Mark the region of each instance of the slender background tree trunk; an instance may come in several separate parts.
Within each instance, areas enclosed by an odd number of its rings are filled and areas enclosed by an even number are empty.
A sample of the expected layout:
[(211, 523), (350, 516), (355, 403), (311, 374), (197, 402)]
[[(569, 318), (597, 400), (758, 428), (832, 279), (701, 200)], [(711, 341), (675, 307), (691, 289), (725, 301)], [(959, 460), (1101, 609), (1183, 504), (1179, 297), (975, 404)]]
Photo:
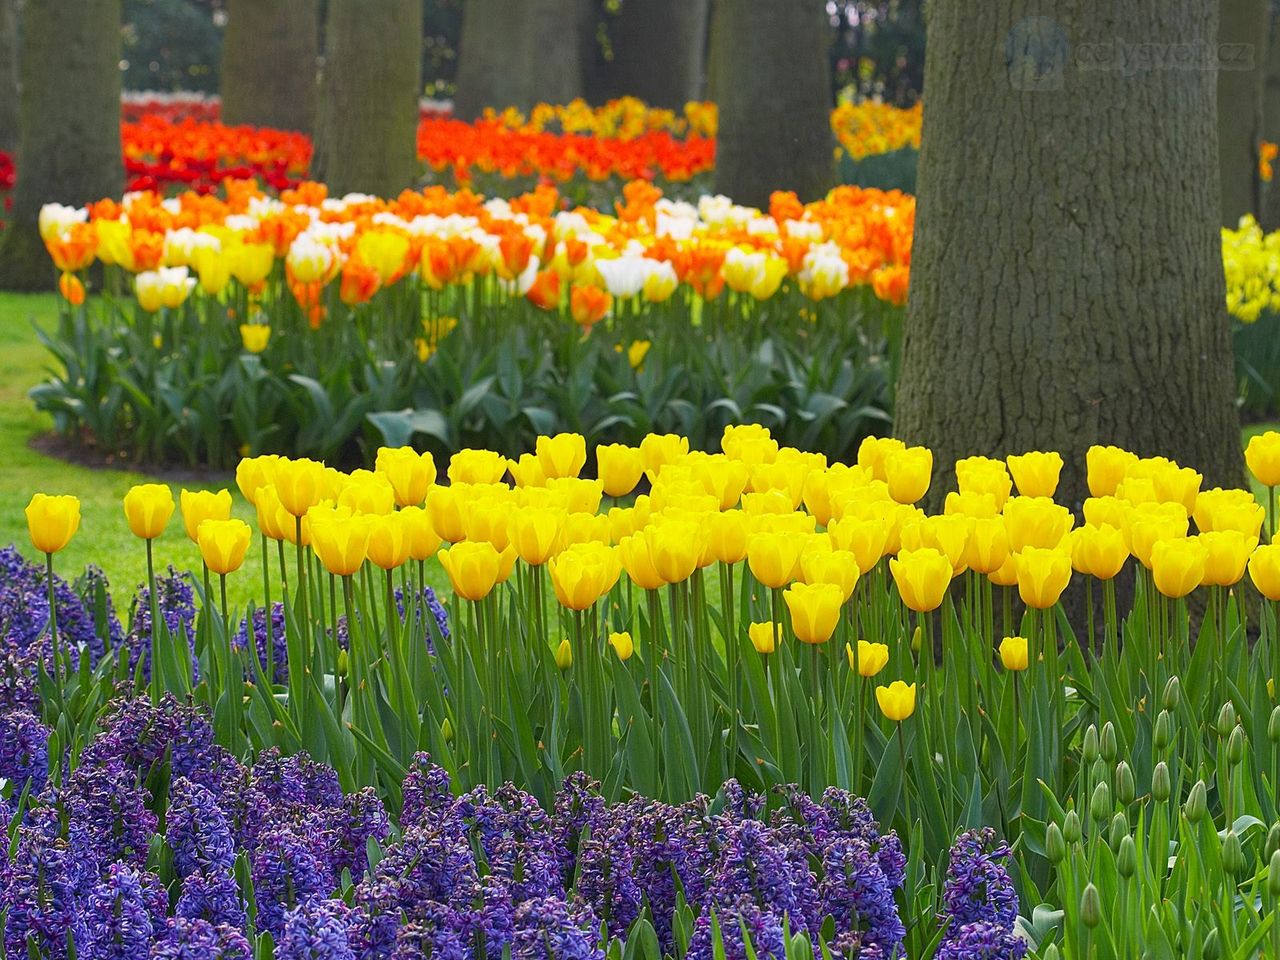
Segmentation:
[(765, 5), (750, 0), (717, 0), (713, 41), (719, 121), (715, 189), (744, 204), (766, 207), (772, 190), (795, 190), (806, 202), (822, 196), (834, 182), (834, 140), (830, 125), (831, 95), (828, 53), (830, 33), (824, 0), (773, 0)]
[(1220, 174), (1222, 199), (1222, 222), (1234, 227), (1242, 215), (1259, 212), (1259, 182), (1257, 172), (1258, 145), (1263, 131), (1264, 97), (1269, 19), (1268, 0), (1221, 0), (1218, 36), (1221, 63), (1217, 90)]
[(614, 57), (612, 90), (615, 96), (634, 95), (654, 105), (680, 110), (687, 101), (700, 99), (705, 85), (705, 58), (710, 0), (624, 0), (613, 34)]
[(1084, 452), (1091, 443), (1116, 444), (1144, 455), (1163, 454), (1203, 472), (1205, 488), (1242, 482), (1239, 429), (1233, 405), (1233, 364), (1218, 231), (1221, 213), (1216, 191), (1217, 135), (1214, 74), (1211, 68), (1123, 69), (1119, 56), (1139, 43), (1153, 50), (1212, 49), (1217, 6), (1194, 0), (1139, 0), (1100, 11), (1094, 0), (1061, 0), (1052, 20), (1036, 16), (1039, 6), (1023, 0), (1005, 6), (929, 0), (926, 116), (919, 170), (919, 204), (896, 414), (898, 436), (935, 451), (935, 497), (953, 484), (956, 457), (1057, 449), (1066, 459), (1060, 501), (1078, 504), (1084, 494)]
[(38, 289), (51, 287), (55, 273), (36, 226), (40, 209), (48, 201), (77, 205), (120, 194), (123, 188), (120, 131), (121, 0), (26, 0), (23, 16), (21, 61), (22, 81), (20, 145), (17, 160), (18, 176), (11, 221), (0, 236), (0, 289)]
[(0, 150), (11, 152), (17, 148), (19, 136), (18, 29), (17, 0), (0, 0)]
[[(1263, 139), (1275, 143), (1280, 143), (1280, 14), (1273, 9), (1269, 12), (1268, 25), (1267, 55), (1264, 73), (1263, 114)], [(1272, 182), (1261, 185), (1261, 204), (1260, 221), (1263, 228), (1269, 232), (1280, 228), (1280, 178), (1273, 176)], [(1272, 165), (1280, 169), (1280, 157)]]
[(354, 191), (393, 197), (417, 179), (416, 139), (419, 91), (421, 86), (422, 8), (420, 0), (328, 0), (323, 90), (317, 135), (317, 170), (335, 196)]
[(221, 71), (221, 115), (224, 123), (257, 125), (311, 133), (314, 128), (319, 47), (319, 0), (228, 0)]

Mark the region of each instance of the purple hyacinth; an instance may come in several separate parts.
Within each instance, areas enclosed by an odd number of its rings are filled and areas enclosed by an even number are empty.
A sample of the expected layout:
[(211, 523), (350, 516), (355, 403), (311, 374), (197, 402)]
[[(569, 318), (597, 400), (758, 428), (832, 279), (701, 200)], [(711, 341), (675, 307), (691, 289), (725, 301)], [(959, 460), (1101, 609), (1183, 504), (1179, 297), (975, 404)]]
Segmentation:
[(223, 924), (239, 929), (244, 928), (246, 916), (238, 885), (228, 869), (206, 873), (192, 873), (182, 881), (182, 892), (175, 906), (175, 915), (187, 919), (201, 919), (216, 925)]
[(560, 869), (565, 855), (558, 845), (553, 822), (534, 797), (508, 783), (491, 795), (484, 787), (477, 788), (458, 800), (458, 810), (479, 839), (490, 874), (501, 879), (510, 887), (512, 896), (517, 902), (564, 895)]
[(140, 868), (145, 864), (151, 837), (155, 831), (157, 819), (148, 807), (149, 794), (139, 781), (137, 775), (117, 757), (100, 764), (82, 764), (72, 772), (62, 792), (61, 802), (65, 809), (72, 841), (79, 856), (105, 864), (120, 860)]
[(1027, 954), (1029, 944), (1015, 933), (999, 925), (983, 921), (977, 921), (949, 929), (935, 956), (935, 960), (1022, 960)]
[[(724, 960), (749, 960), (748, 944), (760, 960), (783, 960), (786, 955), (783, 920), (772, 911), (764, 910), (745, 896), (736, 904), (726, 909), (714, 911), (715, 920), (719, 927)], [(704, 911), (695, 922), (694, 931), (684, 960), (712, 960), (716, 956), (714, 930), (712, 921), (713, 911)]]
[(876, 946), (885, 956), (892, 956), (900, 947), (907, 931), (900, 919), (894, 897), (894, 891), (879, 862), (866, 843), (859, 839), (840, 838), (829, 843), (823, 855), (823, 877), (819, 885), (823, 915), (835, 918), (838, 933), (857, 933), (860, 944)]
[(745, 896), (760, 906), (790, 920), (793, 929), (807, 929), (816, 934), (819, 920), (814, 876), (804, 864), (793, 859), (789, 847), (765, 825), (752, 819), (727, 824), (723, 848), (711, 876), (706, 905), (718, 909), (732, 908)]
[(152, 946), (148, 960), (251, 960), (252, 952), (248, 942), (241, 931), (226, 925), (215, 925), (203, 920), (191, 920), (183, 918), (172, 918), (163, 932)]
[(15, 797), (29, 788), (31, 794), (36, 794), (43, 788), (48, 776), (48, 742), (50, 730), (39, 721), (36, 716), (25, 710), (0, 713), (0, 778), (10, 781)]
[(0, 622), (0, 711), (23, 710), (38, 714), (42, 708), (37, 678), (40, 657), (37, 651), (25, 651), (21, 648), (3, 645), (4, 629)]
[(953, 926), (979, 922), (987, 922), (1008, 930), (1012, 929), (1018, 913), (1018, 899), (1013, 883), (1002, 862), (1011, 852), (1008, 846), (998, 841), (994, 829), (984, 828), (960, 834), (951, 850), (949, 866), (944, 888), (944, 917), (950, 918)]
[(516, 909), (511, 944), (512, 960), (603, 960), (604, 954), (598, 943), (598, 924), (589, 909), (582, 907), (572, 907), (560, 898), (541, 898), (524, 902)]
[[(52, 649), (48, 628), (49, 612), (46, 573), (43, 567), (29, 562), (13, 546), (0, 549), (0, 640), (7, 646), (35, 653), (38, 659), (48, 659)], [(54, 597), (60, 643), (71, 665), (78, 666), (80, 648), (87, 650), (92, 665), (101, 658), (104, 646), (98, 627), (75, 588), (55, 574), (54, 581)], [(118, 621), (114, 631), (110, 625), (114, 614), (107, 605), (107, 623), (102, 625), (104, 632), (110, 635), (118, 629)]]
[(337, 834), (337, 842), (333, 858), (333, 872), (340, 876), (343, 870), (349, 870), (353, 880), (359, 880), (364, 874), (368, 865), (367, 843), (371, 840), (383, 843), (391, 833), (390, 819), (382, 802), (372, 788), (365, 788), (345, 798), (343, 814)]
[[(448, 640), (450, 636), (447, 612), (431, 587), (423, 587), (422, 596), (423, 605), (430, 614), (442, 638)], [(338, 645), (343, 649), (349, 648), (349, 630), (345, 614), (337, 619), (335, 634)], [(402, 588), (397, 588), (394, 593), (400, 619), (403, 624), (406, 620), (404, 594)], [(434, 651), (433, 637), (429, 628), (424, 624), (422, 634), (423, 641), (429, 651)], [(359, 622), (360, 613), (355, 614)]]
[[(253, 625), (254, 645), (261, 670), (275, 683), (283, 684), (288, 682), (288, 659), (285, 629), (285, 608), (282, 602), (276, 601), (271, 604), (270, 625), (270, 646), (268, 645), (267, 612), (266, 607), (256, 607), (253, 612)], [(234, 649), (243, 651), (249, 647), (249, 624), (247, 616), (241, 620), (239, 628), (231, 641)], [(248, 680), (256, 680), (256, 675), (251, 666), (246, 666), (245, 675)]]
[(322, 897), (330, 893), (332, 870), (323, 859), (324, 843), (318, 844), (313, 836), (288, 827), (272, 827), (258, 837), (258, 845), (251, 858), (251, 872), (258, 911), (256, 926), (277, 936), (282, 932), (286, 911), (314, 897)]
[(152, 913), (148, 906), (143, 884), (138, 872), (123, 863), (114, 863), (109, 866), (106, 876), (94, 888), (80, 910), (88, 921), (84, 939), (78, 942), (77, 956), (83, 960), (132, 960), (147, 954), (153, 938)]
[(341, 900), (316, 898), (306, 901), (286, 913), (282, 932), (277, 942), (274, 957), (278, 960), (355, 960), (356, 955), (350, 941), (352, 911)]
[(230, 869), (234, 861), (235, 851), (230, 824), (211, 792), (184, 777), (178, 777), (173, 781), (167, 821), (166, 837), (173, 852), (174, 868), (181, 878), (196, 872), (224, 871)]
[(0, 908), (6, 915), (3, 935), (6, 954), (10, 957), (27, 957), (29, 947), (34, 947), (38, 956), (55, 960), (66, 957), (68, 937), (80, 943), (86, 935), (84, 915), (77, 902), (77, 891), (86, 881), (86, 863), (73, 852), (69, 843), (59, 837), (56, 810), (37, 810), (20, 829), (16, 855), (6, 866), (0, 891)]
[(428, 753), (417, 753), (402, 784), (403, 803), (400, 823), (403, 829), (421, 824), (428, 816), (433, 820), (442, 815), (454, 802), (449, 775), (445, 770), (432, 762)]
[[(185, 639), (190, 649), (193, 674), (193, 681), (199, 678), (194, 649), (196, 609), (190, 575), (178, 571), (171, 565), (167, 574), (156, 578), (158, 612), (165, 625), (170, 644)], [(149, 586), (141, 586), (135, 595), (131, 618), (131, 627), (124, 641), (129, 649), (129, 667), (133, 672), (141, 661), (143, 676), (149, 679), (151, 674), (151, 611)]]

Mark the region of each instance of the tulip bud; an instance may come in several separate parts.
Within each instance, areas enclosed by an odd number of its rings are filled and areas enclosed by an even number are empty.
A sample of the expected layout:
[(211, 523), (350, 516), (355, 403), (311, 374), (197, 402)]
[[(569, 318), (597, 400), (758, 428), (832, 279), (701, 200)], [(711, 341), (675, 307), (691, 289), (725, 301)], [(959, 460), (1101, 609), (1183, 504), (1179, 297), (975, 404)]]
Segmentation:
[(1113, 724), (1109, 720), (1103, 726), (1100, 739), (1100, 750), (1102, 758), (1109, 764), (1114, 764), (1118, 755), (1118, 749), (1116, 732)]
[(1151, 791), (1153, 799), (1160, 802), (1166, 802), (1171, 794), (1171, 778), (1168, 766), (1164, 761), (1160, 761), (1153, 770)]
[(1267, 731), (1267, 736), (1270, 742), (1274, 744), (1280, 742), (1280, 704), (1271, 712), (1268, 724)]
[(1062, 831), (1064, 838), (1067, 842), (1072, 844), (1080, 842), (1082, 835), (1082, 829), (1079, 816), (1075, 810), (1069, 810), (1064, 818)]
[(344, 649), (340, 649), (336, 661), (335, 672), (337, 676), (343, 677), (347, 676), (349, 667), (349, 657), (348, 652)]
[(1099, 742), (1097, 726), (1091, 723), (1085, 732), (1082, 751), (1082, 759), (1084, 764), (1091, 764), (1098, 758), (1099, 752)]
[(911, 638), (911, 651), (918, 654), (921, 648), (922, 636), (921, 626), (917, 625), (914, 629)]
[(1173, 740), (1173, 716), (1167, 709), (1161, 711), (1157, 718), (1153, 736), (1153, 746), (1158, 751), (1164, 751)]
[(1115, 774), (1115, 790), (1118, 801), (1124, 806), (1132, 803), (1136, 796), (1136, 787), (1133, 773), (1127, 762), (1120, 760), (1116, 767)]
[(1231, 876), (1239, 876), (1246, 870), (1245, 858), (1241, 842), (1237, 833), (1232, 829), (1228, 829), (1226, 836), (1223, 841), (1222, 849), (1223, 867)]
[(1127, 879), (1132, 877), (1136, 872), (1137, 864), (1136, 847), (1132, 836), (1127, 834), (1120, 839), (1117, 861), (1117, 869), (1121, 877)]
[(452, 742), (454, 736), (454, 732), (452, 724), (449, 718), (446, 715), (441, 724), (441, 732), (443, 739), (447, 742)]
[(1228, 736), (1233, 728), (1236, 726), (1236, 714), (1232, 701), (1228, 701), (1223, 704), (1217, 719), (1216, 730), (1219, 736), (1224, 738)]
[(1268, 892), (1272, 898), (1280, 898), (1280, 850), (1276, 850), (1271, 856), (1269, 861), (1268, 876)]
[(1176, 710), (1180, 702), (1180, 683), (1179, 679), (1176, 675), (1170, 677), (1165, 686), (1163, 693), (1163, 708), (1170, 711)]
[(1268, 859), (1280, 849), (1280, 822), (1272, 825), (1268, 833), (1265, 848), (1265, 853)]
[(1210, 929), (1203, 942), (1201, 956), (1205, 960), (1217, 960), (1220, 954), (1218, 929), (1215, 927)]
[(1066, 842), (1062, 831), (1055, 822), (1050, 822), (1047, 828), (1045, 846), (1047, 859), (1054, 865), (1061, 863), (1066, 858)]
[(1108, 844), (1114, 852), (1118, 852), (1120, 841), (1129, 835), (1129, 822), (1123, 812), (1117, 812), (1112, 819), (1109, 827)]
[(1111, 816), (1113, 809), (1112, 795), (1109, 786), (1104, 780), (1097, 784), (1090, 801), (1090, 816), (1099, 824)]
[(1104, 781), (1108, 776), (1109, 768), (1105, 760), (1100, 757), (1094, 761), (1091, 770), (1092, 779), (1096, 782)]
[(1082, 922), (1091, 930), (1097, 927), (1102, 918), (1102, 911), (1100, 895), (1096, 886), (1091, 882), (1086, 885), (1083, 892), (1080, 905)]
[(1207, 790), (1203, 780), (1198, 780), (1192, 788), (1184, 805), (1184, 813), (1189, 821), (1193, 823), (1199, 822), (1207, 813)]
[(1226, 753), (1228, 762), (1231, 766), (1236, 766), (1242, 761), (1245, 747), (1245, 737), (1243, 727), (1237, 724), (1232, 731), (1228, 740)]
[(1058, 948), (1056, 944), (1051, 943), (1043, 949), (1040, 955), (1043, 960), (1061, 960), (1061, 956)]
[(554, 658), (557, 668), (563, 671), (567, 670), (571, 667), (573, 660), (572, 649), (567, 638), (562, 639), (554, 654)]

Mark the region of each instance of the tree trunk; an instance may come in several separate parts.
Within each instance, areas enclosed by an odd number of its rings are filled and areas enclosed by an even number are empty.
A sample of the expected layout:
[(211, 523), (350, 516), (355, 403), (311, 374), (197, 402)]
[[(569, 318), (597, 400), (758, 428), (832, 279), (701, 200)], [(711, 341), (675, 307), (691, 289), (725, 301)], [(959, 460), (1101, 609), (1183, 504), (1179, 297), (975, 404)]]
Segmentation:
[(47, 202), (81, 205), (108, 196), (118, 196), (123, 188), (120, 131), (121, 0), (26, 0), (23, 17), (21, 63), (22, 76), (21, 133), (17, 162), (18, 176), (11, 219), (0, 237), (0, 289), (39, 289), (52, 287), (54, 271), (39, 235), (37, 225), (40, 208)]
[(688, 101), (701, 98), (705, 83), (705, 56), (710, 0), (624, 0), (613, 36), (614, 56), (611, 85), (615, 96), (628, 95), (637, 96), (653, 105), (678, 110)]
[(19, 139), (18, 24), (16, 0), (0, 0), (0, 151), (12, 152), (17, 149)]
[(934, 498), (954, 486), (953, 463), (959, 457), (1057, 449), (1066, 461), (1058, 500), (1078, 506), (1084, 495), (1084, 452), (1090, 444), (1115, 444), (1145, 455), (1163, 454), (1204, 473), (1204, 488), (1243, 482), (1219, 235), (1220, 211), (1213, 184), (1218, 156), (1214, 75), (1207, 69), (1124, 69), (1119, 57), (1138, 50), (1207, 50), (1216, 36), (1216, 6), (1192, 0), (1137, 0), (1100, 15), (1094, 0), (1060, 0), (1053, 20), (1033, 15), (1035, 5), (1024, 0), (1001, 6), (933, 0), (926, 7), (929, 44), (925, 74), (928, 101), (919, 168), (919, 205), (897, 406), (897, 435), (934, 449)]
[(719, 125), (715, 182), (717, 191), (741, 203), (766, 208), (772, 190), (795, 190), (806, 202), (821, 197), (834, 181), (834, 140), (830, 125), (831, 94), (828, 50), (830, 35), (823, 0), (775, 0), (763, 5), (751, 0), (719, 0), (714, 25), (720, 35), (713, 40), (719, 110)]
[(526, 111), (539, 101), (555, 104), (566, 103), (582, 94), (582, 27), (585, 20), (578, 0), (466, 0), (463, 13), (454, 114), (469, 121), (483, 114), (486, 107), (502, 110), (510, 105)]
[(420, 0), (328, 0), (327, 43), (317, 137), (317, 170), (335, 196), (357, 191), (391, 198), (416, 181), (418, 169), (416, 147), (419, 91), (421, 87), (422, 7)]
[[(1280, 143), (1280, 12), (1272, 11), (1269, 17), (1267, 52), (1264, 71), (1263, 120), (1263, 139), (1273, 143)], [(1280, 228), (1280, 179), (1273, 174), (1271, 182), (1260, 184), (1261, 206), (1259, 218), (1263, 229), (1270, 232)], [(1280, 157), (1273, 164), (1273, 168), (1280, 167)]]
[(1221, 0), (1218, 39), (1219, 72), (1217, 93), (1222, 222), (1234, 228), (1241, 216), (1259, 211), (1258, 145), (1263, 127), (1263, 104), (1268, 24), (1268, 0)]
[(247, 124), (312, 133), (315, 120), (319, 31), (319, 0), (228, 0), (228, 18), (223, 44), (221, 73), (222, 121), (228, 124)]

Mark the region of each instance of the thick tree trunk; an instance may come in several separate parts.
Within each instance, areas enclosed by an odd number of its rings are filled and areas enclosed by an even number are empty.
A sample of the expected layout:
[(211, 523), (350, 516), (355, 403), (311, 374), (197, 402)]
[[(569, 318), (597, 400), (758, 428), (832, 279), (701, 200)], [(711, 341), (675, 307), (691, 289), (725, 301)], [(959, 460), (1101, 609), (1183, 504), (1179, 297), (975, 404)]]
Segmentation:
[(1267, 52), (1268, 0), (1221, 0), (1218, 36), (1219, 68), (1217, 89), (1220, 175), (1223, 223), (1234, 227), (1243, 215), (1259, 211), (1258, 145), (1263, 128), (1263, 105)]
[(21, 61), (22, 76), (21, 135), (17, 161), (18, 175), (11, 221), (0, 236), (0, 289), (38, 289), (52, 286), (54, 271), (37, 231), (38, 211), (48, 201), (77, 205), (120, 194), (123, 188), (119, 114), (120, 108), (121, 0), (26, 0), (23, 17)]
[(834, 177), (834, 140), (830, 125), (831, 95), (828, 50), (830, 35), (823, 0), (774, 0), (764, 5), (751, 0), (719, 0), (713, 27), (721, 34), (713, 40), (719, 120), (715, 189), (739, 202), (766, 208), (772, 190), (794, 190), (806, 201), (820, 197), (831, 187)]
[(490, 107), (501, 110), (512, 105), (525, 111), (539, 101), (560, 105), (582, 95), (582, 28), (585, 21), (579, 0), (466, 0), (464, 7), (454, 112), (461, 119), (473, 120)]
[(16, 0), (0, 0), (0, 151), (11, 152), (17, 149), (19, 139), (18, 26)]
[(705, 58), (710, 0), (624, 0), (613, 35), (614, 58), (611, 85), (615, 96), (630, 95), (639, 97), (654, 105), (679, 110), (688, 101), (701, 98), (705, 83)]
[(328, 0), (327, 41), (317, 135), (316, 170), (336, 196), (355, 191), (393, 197), (417, 179), (416, 139), (419, 91), (421, 86), (422, 12), (421, 0)]
[(249, 124), (310, 133), (314, 127), (316, 103), (319, 30), (319, 0), (228, 0), (228, 19), (223, 44), (221, 75), (222, 119), (227, 124)]
[[(1269, 22), (1266, 63), (1264, 70), (1263, 116), (1263, 139), (1273, 143), (1280, 143), (1280, 12), (1273, 10), (1269, 16)], [(1269, 232), (1280, 228), (1280, 178), (1273, 175), (1271, 182), (1260, 184), (1261, 202), (1260, 221), (1263, 228)], [(1272, 166), (1280, 169), (1280, 157)]]
[(1099, 10), (1095, 0), (1060, 0), (1050, 21), (1026, 0), (997, 6), (954, 0), (932, 0), (926, 8), (929, 43), (925, 77), (928, 100), (919, 169), (920, 196), (897, 406), (896, 433), (935, 452), (933, 497), (954, 486), (953, 462), (959, 457), (1057, 449), (1066, 460), (1059, 500), (1078, 505), (1084, 495), (1084, 452), (1090, 444), (1116, 444), (1144, 455), (1163, 454), (1204, 473), (1205, 488), (1243, 482), (1219, 235), (1220, 211), (1216, 193), (1217, 139), (1214, 75), (1210, 69), (1124, 69), (1120, 56), (1144, 50), (1212, 50), (1217, 6), (1193, 0), (1140, 0)]

